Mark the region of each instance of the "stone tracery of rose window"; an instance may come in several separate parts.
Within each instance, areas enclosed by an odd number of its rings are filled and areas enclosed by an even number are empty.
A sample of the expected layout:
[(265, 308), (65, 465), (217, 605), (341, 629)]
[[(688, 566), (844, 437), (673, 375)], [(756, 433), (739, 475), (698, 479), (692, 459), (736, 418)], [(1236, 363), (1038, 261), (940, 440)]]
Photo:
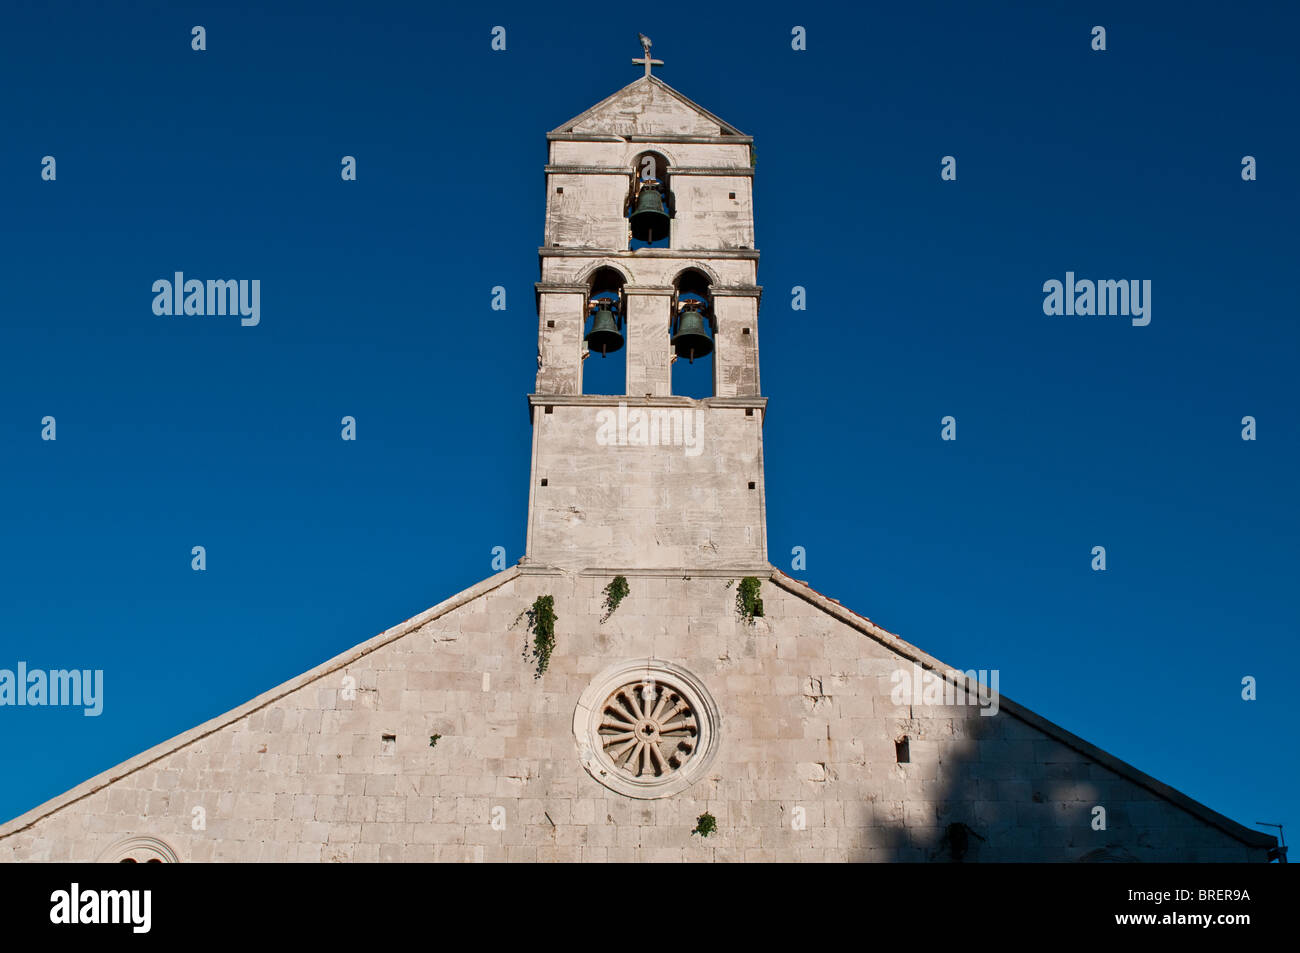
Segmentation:
[(687, 700), (670, 686), (651, 681), (626, 684), (613, 692), (603, 706), (599, 735), (606, 755), (616, 767), (634, 777), (647, 779), (667, 776), (681, 769), (695, 752), (699, 730), (696, 714)]

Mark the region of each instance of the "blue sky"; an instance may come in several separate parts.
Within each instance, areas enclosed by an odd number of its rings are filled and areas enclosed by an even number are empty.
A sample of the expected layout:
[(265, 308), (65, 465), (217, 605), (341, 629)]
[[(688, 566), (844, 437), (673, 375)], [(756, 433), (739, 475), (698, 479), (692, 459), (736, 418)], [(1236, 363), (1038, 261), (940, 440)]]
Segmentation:
[[(1240, 822), (1296, 820), (1297, 539), (1296, 220), (1296, 9), (1274, 4), (904, 4), (880, 10), (805, 3), (693, 6), (688, 21), (604, 5), (498, 4), (463, 12), (429, 4), (69, 4), (8, 3), (0, 36), (0, 278), (0, 668), (103, 668), (105, 712), (0, 708), (0, 818), (8, 818), (325, 660), (489, 575), (492, 547), (523, 554), (530, 435), (525, 399), (535, 375), (537, 250), (543, 232), (545, 133), (636, 78), (637, 30), (653, 37), (663, 80), (757, 139), (757, 212), (770, 560), (788, 571), (792, 546), (807, 548), (807, 571), (794, 574), (958, 668), (999, 668), (1004, 694)], [(173, 274), (261, 279), (261, 322), (153, 315), (151, 284)], [(1042, 284), (1066, 275), (1152, 281), (1152, 321), (1042, 314)], [(357, 157), (358, 181), (340, 181), (340, 156)], [(940, 181), (941, 156), (957, 157), (957, 181)], [(356, 417), (359, 440), (339, 440), (342, 416)], [(957, 417), (958, 440), (940, 441), (942, 416)], [(206, 26), (208, 50), (190, 50), (192, 25)], [(208, 571), (190, 570), (192, 546), (206, 546)], [(1089, 49), (1093, 25), (1107, 27), (1107, 51)], [(1258, 181), (1241, 180), (1242, 156), (1258, 159)], [(489, 49), (494, 25), (507, 27), (507, 51)], [(43, 155), (56, 156), (57, 181), (40, 180)], [(1242, 416), (1258, 419), (1258, 440), (1240, 439)], [(808, 310), (790, 310), (794, 285), (807, 288)], [(807, 27), (807, 50), (791, 50), (792, 26)], [(57, 418), (57, 441), (39, 439), (44, 416)], [(489, 309), (495, 285), (507, 288), (507, 311)], [(1259, 679), (1256, 702), (1239, 697), (1246, 675)], [(1095, 545), (1107, 548), (1107, 571), (1090, 570)]]

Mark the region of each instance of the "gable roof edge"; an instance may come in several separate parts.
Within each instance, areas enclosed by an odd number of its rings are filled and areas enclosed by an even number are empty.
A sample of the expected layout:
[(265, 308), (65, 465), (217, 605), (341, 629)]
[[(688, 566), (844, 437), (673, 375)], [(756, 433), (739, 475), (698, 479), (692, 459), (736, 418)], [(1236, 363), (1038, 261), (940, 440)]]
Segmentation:
[[(1106, 768), (1168, 801), (1250, 847), (1271, 848), (1277, 846), (1277, 837), (1244, 826), (1199, 802), (999, 693), (999, 708), (1092, 759)], [(894, 652), (936, 673), (948, 681), (947, 672), (955, 669), (800, 581), (772, 566), (771, 581), (786, 591), (814, 605)]]
[[(617, 98), (638, 85), (648, 83), (665, 91), (684, 105), (718, 124), (723, 136), (732, 137), (751, 143), (753, 139), (684, 95), (654, 75), (647, 77), (641, 77), (613, 93), (591, 107), (547, 133), (547, 140), (573, 134), (571, 129)], [(611, 138), (610, 134), (593, 134), (593, 138)]]
[(354, 647), (220, 715), (152, 747), (106, 770), (0, 826), (0, 840), (23, 831), (41, 820), (123, 778), (239, 720), (332, 672), (350, 665), (367, 655), (417, 630), (432, 621), (496, 589), (520, 575), (520, 568), (516, 565), (494, 575)]

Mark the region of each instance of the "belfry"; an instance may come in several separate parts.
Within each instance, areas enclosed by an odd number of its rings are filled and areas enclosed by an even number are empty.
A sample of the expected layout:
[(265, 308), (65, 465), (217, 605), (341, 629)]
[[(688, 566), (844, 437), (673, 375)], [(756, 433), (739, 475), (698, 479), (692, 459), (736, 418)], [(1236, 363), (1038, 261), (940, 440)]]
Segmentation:
[[(534, 442), (526, 564), (576, 569), (736, 570), (742, 577), (766, 566), (762, 434), (766, 402), (759, 389), (758, 252), (754, 245), (752, 139), (694, 104), (648, 72), (644, 77), (549, 133), (546, 218), (538, 287), (539, 365), (532, 405)], [(612, 450), (594, 440), (602, 412), (621, 408), (633, 426), (681, 420), (682, 411), (694, 410), (702, 422), (701, 453), (695, 458), (649, 449)], [(596, 394), (583, 386), (584, 357), (599, 359), (619, 350), (626, 367), (625, 380), (616, 394)], [(673, 394), (673, 364), (712, 363), (712, 395), (700, 401)]]

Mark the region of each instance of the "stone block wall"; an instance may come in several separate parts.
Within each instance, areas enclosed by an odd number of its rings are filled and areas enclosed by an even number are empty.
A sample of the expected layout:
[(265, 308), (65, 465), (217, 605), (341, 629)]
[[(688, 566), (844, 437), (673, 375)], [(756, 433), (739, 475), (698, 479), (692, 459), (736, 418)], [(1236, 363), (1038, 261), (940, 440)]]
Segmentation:
[(531, 563), (582, 570), (591, 567), (682, 568), (753, 567), (766, 565), (761, 400), (744, 407), (678, 398), (648, 399), (583, 397), (578, 401), (549, 403), (545, 397), (535, 397), (533, 406), (534, 448), (526, 556)]
[[(1171, 798), (1105, 764), (1085, 745), (1066, 744), (1005, 704), (993, 718), (972, 707), (894, 705), (890, 673), (912, 664), (903, 643), (869, 635), (850, 613), (815, 602), (783, 576), (762, 585), (765, 616), (747, 625), (735, 612), (735, 582), (723, 574), (628, 574), (630, 592), (610, 619), (600, 622), (606, 574), (524, 573), (515, 568), (330, 662), (0, 828), (0, 861), (116, 860), (127, 838), (154, 838), (182, 861), (945, 861), (953, 859), (953, 824), (966, 829), (964, 861), (1123, 859), (1171, 861), (1263, 861), (1264, 849), (1233, 836), (1230, 822)], [(670, 797), (642, 801), (612, 791), (583, 768), (573, 724), (576, 699), (611, 662), (636, 656), (669, 660), (693, 672), (714, 698), (719, 715), (715, 757), (694, 785)], [(555, 597), (557, 643), (546, 674), (537, 678), (519, 615), (541, 593)], [(704, 811), (716, 816), (718, 832), (706, 838), (690, 833)], [(898, 764), (895, 741), (909, 737), (911, 763)], [(1095, 805), (1107, 808), (1108, 830), (1091, 829)], [(206, 829), (193, 830), (194, 807), (205, 809)]]

